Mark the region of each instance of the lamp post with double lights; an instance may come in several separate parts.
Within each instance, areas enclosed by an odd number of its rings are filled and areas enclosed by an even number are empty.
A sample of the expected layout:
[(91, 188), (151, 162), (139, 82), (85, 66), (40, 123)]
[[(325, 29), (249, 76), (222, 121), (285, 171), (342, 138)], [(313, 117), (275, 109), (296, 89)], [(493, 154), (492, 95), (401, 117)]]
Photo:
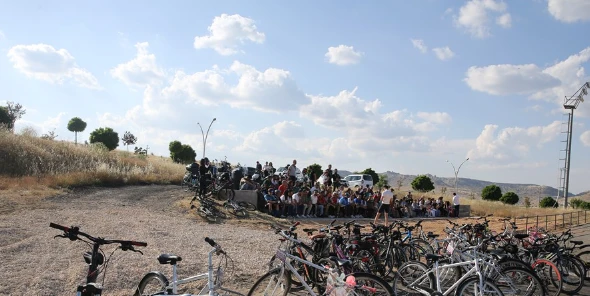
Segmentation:
[(203, 132), (203, 129), (199, 122), (197, 122), (201, 130), (203, 139), (203, 151), (202, 158), (205, 158), (206, 147), (206, 143), (208, 136), (209, 131), (214, 121), (216, 121), (216, 118), (213, 118), (208, 128), (206, 133)]
[(453, 168), (455, 179), (454, 185), (455, 189), (455, 193), (457, 193), (457, 187), (458, 177), (459, 171), (463, 164), (469, 160), (469, 158), (467, 158), (461, 163), (457, 169), (455, 169), (455, 167), (453, 163), (448, 160), (446, 162), (451, 164)]

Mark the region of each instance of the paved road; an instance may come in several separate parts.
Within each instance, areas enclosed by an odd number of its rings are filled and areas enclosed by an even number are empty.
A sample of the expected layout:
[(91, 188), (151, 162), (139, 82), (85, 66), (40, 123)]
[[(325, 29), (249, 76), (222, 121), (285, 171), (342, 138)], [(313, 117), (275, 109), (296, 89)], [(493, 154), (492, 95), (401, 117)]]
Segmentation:
[[(572, 227), (572, 232), (574, 236), (573, 240), (581, 240), (585, 242), (586, 243), (590, 244), (590, 224), (580, 226)], [(585, 281), (585, 287), (576, 295), (590, 295), (590, 285), (589, 281)]]

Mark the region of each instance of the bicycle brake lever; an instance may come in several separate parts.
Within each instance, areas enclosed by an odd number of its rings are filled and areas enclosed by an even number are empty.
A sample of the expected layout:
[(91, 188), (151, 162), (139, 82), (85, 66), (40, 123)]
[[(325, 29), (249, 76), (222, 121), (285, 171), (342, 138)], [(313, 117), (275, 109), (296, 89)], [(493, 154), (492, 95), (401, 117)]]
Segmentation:
[(55, 234), (54, 239), (57, 238), (69, 238), (67, 236), (63, 235), (56, 235)]

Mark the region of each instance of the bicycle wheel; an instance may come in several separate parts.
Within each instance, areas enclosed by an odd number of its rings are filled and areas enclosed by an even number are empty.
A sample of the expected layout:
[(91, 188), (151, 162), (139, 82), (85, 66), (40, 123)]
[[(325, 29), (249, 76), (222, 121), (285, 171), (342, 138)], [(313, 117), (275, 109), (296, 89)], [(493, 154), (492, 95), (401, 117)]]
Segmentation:
[(244, 201), (239, 201), (238, 204), (239, 205), (249, 211), (256, 211), (256, 206), (254, 204)]
[(571, 257), (566, 256), (562, 256), (556, 260), (556, 264), (558, 268), (561, 275), (562, 281), (562, 292), (566, 294), (572, 295), (577, 293), (583, 288), (584, 282), (584, 270), (578, 261), (571, 260)]
[(542, 281), (536, 274), (528, 269), (526, 269), (519, 267), (505, 267), (500, 273), (495, 275), (493, 279), (497, 287), (501, 290), (504, 295), (517, 296), (543, 296), (547, 294)]
[(241, 207), (237, 206), (238, 205), (233, 205), (228, 202), (224, 203), (224, 208), (230, 213), (234, 215), (239, 218), (244, 218), (248, 216), (247, 211)]
[(436, 280), (433, 274), (429, 273), (428, 275), (424, 276), (429, 270), (429, 267), (425, 264), (421, 262), (414, 262), (410, 261), (402, 265), (395, 274), (391, 285), (395, 294), (399, 296), (422, 295), (420, 291), (428, 292), (428, 293), (436, 291)]
[(586, 268), (585, 280), (590, 280), (590, 251), (586, 250), (588, 251), (583, 251), (575, 255), (575, 257), (579, 258), (584, 264)]
[(552, 262), (548, 260), (544, 259), (538, 259), (533, 262), (532, 266), (534, 271), (539, 277), (547, 289), (548, 296), (556, 296), (560, 294), (562, 289), (562, 285), (563, 285), (560, 272), (556, 265)]
[(166, 289), (169, 283), (165, 276), (159, 273), (151, 272), (143, 277), (136, 289), (134, 296), (140, 296), (163, 295), (167, 292)]
[(435, 253), (434, 249), (430, 244), (429, 242), (423, 239), (419, 238), (412, 238), (409, 243), (412, 244), (419, 246), (420, 248), (419, 250), (424, 253), (420, 255), (424, 256), (427, 254), (433, 254)]
[(478, 276), (474, 276), (466, 279), (460, 283), (456, 290), (455, 295), (458, 296), (481, 296), (479, 295), (488, 296), (502, 296), (504, 295), (500, 289), (494, 284), (492, 280), (485, 278), (482, 285), (480, 287), (480, 280)]
[[(356, 286), (354, 290), (348, 295), (357, 295), (356, 291), (362, 292), (363, 291), (369, 292), (373, 295), (389, 295), (391, 296), (396, 295), (393, 289), (386, 281), (379, 277), (373, 274), (365, 273), (353, 273), (347, 276), (352, 276), (355, 278)], [(364, 292), (359, 294), (365, 294)]]
[(217, 198), (220, 200), (233, 200), (235, 196), (235, 192), (231, 187), (227, 187), (230, 185), (227, 185), (222, 188), (223, 189), (218, 190), (217, 194)]
[(256, 295), (254, 296), (263, 295), (267, 296), (274, 295), (281, 295), (285, 296), (289, 293), (291, 286), (291, 277), (285, 269), (281, 267), (272, 270), (268, 272), (261, 277), (257, 280), (249, 291), (247, 295), (250, 296)]

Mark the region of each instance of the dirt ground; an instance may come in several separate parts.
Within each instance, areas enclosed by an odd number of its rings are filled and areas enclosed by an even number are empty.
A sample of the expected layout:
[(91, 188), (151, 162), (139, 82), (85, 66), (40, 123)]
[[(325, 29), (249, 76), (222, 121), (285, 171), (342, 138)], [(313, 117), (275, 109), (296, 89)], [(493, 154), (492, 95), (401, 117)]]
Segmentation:
[[(245, 292), (266, 269), (266, 264), (278, 245), (278, 237), (269, 230), (269, 224), (280, 222), (286, 224), (290, 221), (269, 218), (265, 215), (240, 220), (230, 219), (218, 224), (207, 223), (188, 209), (190, 196), (177, 186), (159, 186), (155, 185), (81, 190), (44, 199), (26, 198), (0, 202), (0, 279), (0, 295), (66, 295), (74, 292), (77, 284), (83, 282), (86, 270), (82, 254), (89, 249), (84, 243), (52, 238), (60, 231), (48, 227), (50, 222), (68, 226), (76, 225), (89, 234), (114, 239), (128, 239), (148, 242), (148, 247), (141, 249), (145, 254), (117, 251), (112, 257), (106, 272), (105, 295), (131, 295), (134, 288), (145, 273), (151, 270), (159, 270), (171, 277), (171, 267), (159, 265), (155, 258), (161, 253), (169, 252), (181, 255), (184, 259), (179, 265), (179, 276), (187, 276), (206, 271), (206, 255), (210, 248), (202, 239), (207, 236), (215, 238), (234, 260), (233, 277), (229, 286)], [(430, 220), (424, 223), (425, 230), (439, 233), (448, 223), (444, 220)], [(302, 220), (299, 229), (324, 227), (331, 219)], [(188, 292), (197, 293), (193, 289), (200, 283), (187, 286)], [(492, 228), (501, 231), (500, 222), (493, 222)], [(114, 248), (106, 246), (105, 252), (107, 257)], [(366, 225), (372, 219), (363, 219), (358, 222)], [(459, 223), (474, 221), (471, 219), (459, 219)], [(343, 222), (350, 219), (341, 219), (337, 222)]]

